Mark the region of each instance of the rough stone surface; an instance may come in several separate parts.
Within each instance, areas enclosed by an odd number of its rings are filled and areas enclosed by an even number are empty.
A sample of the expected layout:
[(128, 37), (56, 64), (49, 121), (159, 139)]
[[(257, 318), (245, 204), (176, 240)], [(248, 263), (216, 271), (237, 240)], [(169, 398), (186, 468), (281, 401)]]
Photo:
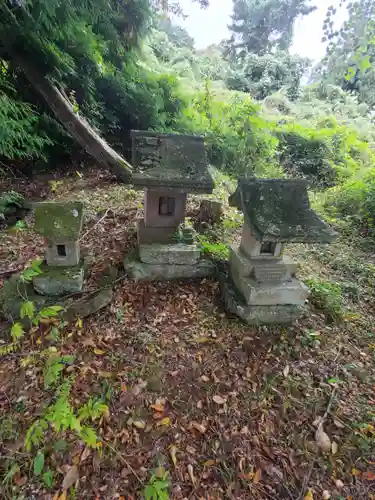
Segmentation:
[[(145, 189), (145, 200), (144, 221), (146, 227), (170, 227), (177, 228), (184, 218), (185, 213), (186, 199), (187, 195), (176, 190), (159, 188)], [(163, 215), (159, 214), (160, 197), (166, 197), (173, 198), (174, 202), (174, 210), (172, 214), (168, 215)]]
[(84, 270), (83, 266), (67, 267), (53, 267), (43, 266), (42, 268), (43, 274), (33, 277), (33, 285), (36, 292), (42, 295), (55, 296), (61, 296), (82, 291), (84, 279)]
[(207, 222), (213, 224), (219, 224), (223, 213), (223, 205), (220, 201), (209, 199), (202, 199), (200, 205), (200, 213), (199, 218), (200, 222)]
[(47, 298), (37, 294), (34, 289), (31, 283), (22, 283), (19, 274), (15, 274), (10, 277), (10, 279), (4, 282), (3, 286), (0, 290), (0, 315), (6, 319), (11, 321), (19, 318), (21, 306), (25, 300), (21, 297), (20, 292), (36, 305), (37, 308), (42, 307), (46, 302)]
[(75, 302), (69, 307), (67, 309), (63, 316), (66, 321), (70, 322), (77, 318), (84, 318), (94, 314), (110, 304), (112, 300), (113, 296), (113, 291), (112, 287), (108, 287), (98, 291), (98, 292), (87, 297), (81, 300)]
[(145, 264), (132, 256), (125, 258), (124, 267), (130, 277), (137, 280), (144, 280), (157, 281), (177, 279), (198, 278), (210, 276), (215, 273), (215, 266), (210, 260), (200, 260), (197, 264), (193, 265), (158, 264)]
[(169, 134), (162, 134), (154, 132), (138, 131), (131, 131), (132, 143), (132, 164), (138, 171), (132, 175), (133, 184), (137, 187), (150, 187), (154, 186), (184, 188), (192, 192), (203, 193), (211, 193), (213, 189), (213, 182), (208, 170), (207, 158), (205, 149), (204, 138), (200, 136)]
[(175, 242), (175, 238), (177, 230), (177, 228), (171, 227), (163, 227), (159, 228), (153, 227), (146, 227), (144, 223), (144, 219), (137, 220), (137, 236), (139, 245), (144, 244), (158, 243), (171, 244)]
[(162, 264), (193, 265), (197, 264), (200, 258), (200, 251), (197, 246), (178, 243), (179, 244), (167, 245), (158, 244), (144, 245), (139, 245), (139, 257), (141, 262), (148, 264)]
[(293, 305), (303, 305), (309, 294), (308, 288), (301, 282), (295, 278), (289, 281), (281, 283), (259, 283), (251, 278), (238, 277), (237, 273), (231, 271), (231, 277), (234, 284), (241, 294), (248, 305), (260, 305), (264, 306), (292, 304)]
[(239, 180), (237, 189), (230, 199), (230, 203), (243, 211), (246, 223), (255, 239), (260, 242), (281, 242), (328, 243), (334, 240), (337, 234), (310, 208), (306, 182), (301, 180), (279, 179), (263, 179), (249, 178)]
[[(80, 261), (80, 247), (78, 241), (69, 241), (64, 243), (56, 242), (52, 242), (48, 243), (45, 252), (45, 256), (46, 262), (48, 266), (60, 266), (58, 267), (74, 266), (78, 265)], [(59, 255), (58, 249), (58, 245), (63, 246), (65, 255)]]
[(256, 259), (251, 259), (246, 256), (240, 248), (236, 246), (232, 246), (230, 250), (229, 263), (229, 267), (239, 276), (248, 277), (252, 277), (259, 282), (282, 282), (287, 281), (294, 277), (298, 268), (298, 264), (293, 261), (289, 256), (285, 256), (280, 260)]
[(49, 241), (54, 242), (58, 241), (60, 242), (77, 241), (81, 230), (83, 218), (83, 204), (80, 202), (43, 202), (34, 204), (35, 210), (35, 230)]
[(300, 318), (305, 313), (305, 308), (300, 305), (284, 305), (262, 306), (246, 305), (238, 294), (233, 286), (227, 282), (227, 278), (223, 278), (220, 283), (223, 297), (228, 310), (239, 317), (249, 325), (278, 324), (291, 324)]

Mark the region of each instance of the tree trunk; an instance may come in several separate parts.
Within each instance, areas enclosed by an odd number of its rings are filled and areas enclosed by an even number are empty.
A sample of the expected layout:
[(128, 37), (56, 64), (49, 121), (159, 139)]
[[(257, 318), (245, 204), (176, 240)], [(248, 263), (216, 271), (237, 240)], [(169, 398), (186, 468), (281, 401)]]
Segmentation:
[(20, 67), (31, 84), (44, 98), (56, 117), (77, 142), (95, 159), (110, 170), (122, 181), (130, 184), (132, 168), (130, 164), (111, 148), (79, 113), (74, 112), (72, 105), (65, 96), (61, 93), (57, 87), (53, 84), (31, 64), (18, 54), (11, 52), (13, 61)]

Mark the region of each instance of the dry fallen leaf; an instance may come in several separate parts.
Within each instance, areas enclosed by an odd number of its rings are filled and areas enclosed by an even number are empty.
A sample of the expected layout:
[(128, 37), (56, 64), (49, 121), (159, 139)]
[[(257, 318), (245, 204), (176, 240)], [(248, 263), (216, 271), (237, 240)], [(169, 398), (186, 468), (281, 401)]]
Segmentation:
[(334, 440), (331, 445), (332, 456), (333, 455), (335, 455), (337, 453), (338, 449), (338, 445)]
[(90, 456), (91, 452), (90, 448), (86, 447), (85, 448), (82, 453), (80, 458), (80, 462), (83, 462), (85, 460)]
[(227, 402), (227, 398), (223, 397), (219, 395), (215, 395), (214, 397), (213, 395), (213, 400), (216, 404), (221, 405), (225, 404)]
[(76, 466), (72, 466), (66, 474), (63, 481), (62, 486), (63, 490), (68, 490), (71, 486), (75, 484), (79, 477), (78, 472), (78, 467)]
[(96, 355), (104, 355), (105, 353), (106, 352), (100, 349), (96, 348), (95, 347), (94, 352)]
[(194, 475), (193, 466), (190, 464), (189, 463), (187, 467), (189, 476), (193, 485), (195, 485), (196, 479)]
[(174, 465), (175, 468), (177, 464), (177, 459), (176, 455), (177, 451), (177, 447), (175, 445), (171, 445), (169, 449), (171, 458)]
[(283, 371), (283, 373), (284, 377), (288, 377), (290, 370), (290, 366), (288, 365), (286, 365)]
[(363, 472), (362, 477), (366, 480), (370, 481), (374, 481), (375, 479), (375, 473), (371, 471), (365, 471), (367, 472)]
[(150, 405), (150, 409), (151, 408), (156, 411), (162, 413), (165, 411), (165, 407), (164, 403), (158, 402), (157, 403)]
[(361, 471), (358, 469), (353, 467), (351, 471), (351, 474), (356, 477), (359, 477), (361, 475)]
[(331, 441), (328, 435), (324, 432), (323, 426), (324, 425), (320, 424), (315, 434), (316, 443), (323, 452), (328, 453), (331, 451)]
[(109, 378), (113, 377), (113, 373), (111, 372), (103, 371), (99, 371), (99, 376), (103, 378)]
[(262, 475), (262, 471), (261, 469), (257, 469), (257, 470), (254, 476), (253, 481), (256, 485), (257, 484), (261, 481)]
[(334, 425), (338, 428), (342, 429), (345, 428), (345, 425), (344, 425), (339, 421), (335, 419), (334, 420)]
[(204, 425), (194, 421), (192, 423), (191, 421), (191, 426), (202, 434), (204, 434), (206, 431), (206, 427)]
[(340, 489), (344, 487), (344, 485), (343, 481), (340, 480), (340, 479), (336, 479), (338, 480), (335, 480), (335, 484), (338, 489)]
[(145, 429), (146, 425), (146, 422), (143, 420), (136, 420), (132, 422), (134, 423), (133, 424), (136, 428), (141, 429)]
[(206, 460), (208, 461), (204, 462), (203, 466), (206, 467), (210, 467), (216, 464), (217, 463), (216, 460), (210, 459), (211, 460)]
[(323, 500), (329, 500), (331, 497), (331, 495), (329, 491), (328, 490), (324, 490), (322, 496)]
[(313, 494), (311, 489), (309, 489), (307, 493), (304, 497), (304, 500), (313, 500)]
[(171, 421), (170, 417), (166, 417), (162, 419), (163, 420), (158, 421), (156, 425), (159, 427), (161, 426), (165, 426), (170, 425)]
[(210, 378), (208, 377), (209, 376), (203, 375), (200, 377), (203, 382), (209, 382), (210, 380)]
[(65, 492), (64, 490), (58, 499), (59, 500), (66, 500), (67, 498), (67, 494), (66, 489)]

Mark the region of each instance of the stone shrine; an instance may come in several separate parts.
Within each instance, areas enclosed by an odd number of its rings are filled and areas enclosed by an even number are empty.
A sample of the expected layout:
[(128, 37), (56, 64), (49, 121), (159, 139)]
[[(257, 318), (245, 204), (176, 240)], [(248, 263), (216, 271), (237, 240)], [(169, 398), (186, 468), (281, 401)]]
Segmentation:
[(289, 323), (299, 318), (303, 311), (303, 306), (309, 294), (308, 288), (296, 278), (297, 264), (289, 257), (283, 255), (285, 243), (329, 243), (336, 237), (335, 233), (310, 207), (306, 182), (301, 180), (269, 179), (250, 179), (239, 179), (237, 190), (230, 199), (230, 203), (244, 213), (244, 224), (240, 246), (231, 247), (229, 262), (229, 283), (222, 281), (223, 292), (228, 309), (250, 324)]
[(143, 217), (137, 221), (138, 255), (125, 257), (124, 266), (130, 277), (137, 279), (159, 280), (179, 278), (202, 277), (212, 274), (214, 270), (213, 264), (208, 260), (202, 259), (200, 249), (194, 242), (194, 232), (191, 228), (180, 229), (180, 225), (184, 222), (187, 193), (211, 193), (213, 189), (213, 182), (208, 170), (204, 138), (197, 136), (166, 134), (142, 131), (132, 131), (132, 163), (137, 172), (132, 175), (133, 186), (145, 189)]
[(83, 204), (79, 202), (42, 202), (35, 204), (35, 230), (44, 237), (46, 242), (45, 255), (45, 260), (41, 267), (43, 273), (33, 278), (33, 284), (35, 291), (43, 295), (57, 296), (82, 291), (84, 276), (84, 268), (80, 256), (79, 235), (82, 227), (83, 215)]

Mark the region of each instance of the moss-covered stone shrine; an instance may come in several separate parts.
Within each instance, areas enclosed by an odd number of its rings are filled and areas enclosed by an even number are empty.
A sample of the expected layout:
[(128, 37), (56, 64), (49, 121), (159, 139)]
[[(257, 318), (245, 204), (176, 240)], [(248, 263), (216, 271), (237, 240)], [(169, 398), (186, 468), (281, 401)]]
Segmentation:
[(283, 254), (285, 243), (330, 243), (335, 237), (335, 233), (310, 207), (306, 182), (301, 180), (267, 179), (251, 179), (239, 179), (237, 190), (230, 199), (230, 203), (243, 212), (245, 220), (240, 245), (231, 247), (229, 263), (229, 280), (221, 281), (227, 308), (250, 324), (276, 323), (288, 323), (300, 317), (305, 302), (309, 294), (308, 288), (296, 278), (297, 264)]
[(132, 153), (133, 165), (136, 170), (132, 178), (134, 186), (145, 190), (143, 217), (137, 220), (138, 254), (125, 257), (124, 266), (130, 277), (137, 279), (164, 279), (200, 277), (212, 274), (213, 266), (210, 261), (202, 259), (199, 248), (194, 242), (194, 231), (189, 229), (180, 229), (180, 225), (184, 222), (187, 193), (211, 193), (213, 189), (213, 182), (208, 170), (205, 146), (203, 137), (138, 131), (132, 131)]
[(83, 204), (79, 202), (42, 202), (35, 205), (35, 230), (45, 238), (46, 245), (45, 252), (45, 260), (41, 267), (43, 273), (33, 278), (34, 290), (43, 295), (58, 296), (81, 291), (83, 286), (84, 268), (80, 258), (79, 235), (82, 227), (83, 215)]

